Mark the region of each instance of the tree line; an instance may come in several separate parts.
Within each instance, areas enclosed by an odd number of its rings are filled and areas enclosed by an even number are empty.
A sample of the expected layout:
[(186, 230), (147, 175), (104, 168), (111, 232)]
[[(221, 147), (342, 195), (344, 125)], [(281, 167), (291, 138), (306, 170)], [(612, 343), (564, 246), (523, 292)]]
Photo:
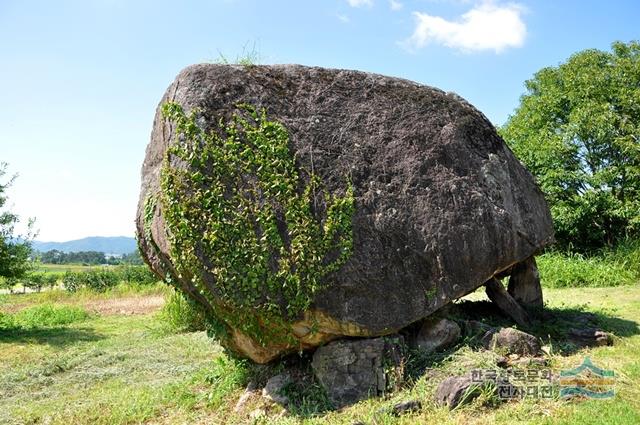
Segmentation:
[(104, 252), (92, 251), (66, 252), (55, 250), (50, 250), (45, 252), (37, 254), (36, 257), (42, 264), (73, 264), (96, 265), (119, 265), (123, 264), (134, 265), (139, 265), (143, 264), (142, 258), (139, 252), (135, 251), (131, 253), (120, 256), (107, 256)]

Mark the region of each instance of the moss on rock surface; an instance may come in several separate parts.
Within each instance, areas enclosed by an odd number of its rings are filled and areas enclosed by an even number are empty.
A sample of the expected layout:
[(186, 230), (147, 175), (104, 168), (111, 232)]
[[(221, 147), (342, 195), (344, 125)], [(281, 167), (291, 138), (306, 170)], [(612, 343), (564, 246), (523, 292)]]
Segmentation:
[[(187, 278), (211, 306), (211, 319), (223, 327), (217, 326), (219, 337), (225, 339), (230, 329), (236, 329), (264, 346), (268, 344), (295, 345), (297, 340), (292, 336), (289, 324), (308, 309), (325, 276), (338, 270), (351, 255), (353, 244), (351, 227), (354, 210), (353, 188), (346, 178), (344, 194), (335, 196), (328, 194), (319, 178), (311, 172), (300, 173), (289, 149), (289, 134), (282, 124), (268, 119), (265, 111), (241, 104), (228, 122), (221, 120), (208, 132), (198, 123), (198, 110), (186, 114), (178, 103), (169, 103), (163, 105), (163, 114), (176, 128), (176, 138), (167, 150), (161, 173), (160, 201), (170, 244), (170, 258), (180, 280)], [(145, 216), (152, 215), (145, 207)]]

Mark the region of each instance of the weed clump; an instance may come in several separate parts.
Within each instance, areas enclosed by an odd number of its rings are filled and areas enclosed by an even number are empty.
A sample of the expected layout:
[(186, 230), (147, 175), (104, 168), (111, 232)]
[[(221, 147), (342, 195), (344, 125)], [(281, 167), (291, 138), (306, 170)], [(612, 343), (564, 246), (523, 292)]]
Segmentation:
[(206, 321), (205, 314), (202, 307), (198, 305), (194, 302), (185, 298), (181, 292), (172, 291), (166, 298), (166, 301), (159, 315), (160, 320), (165, 328), (172, 332), (178, 333), (202, 331), (206, 329)]
[(50, 304), (43, 304), (25, 309), (13, 314), (4, 314), (0, 312), (0, 329), (13, 330), (47, 328), (65, 326), (77, 322), (84, 321), (90, 317), (89, 313), (82, 308), (71, 306), (62, 306)]

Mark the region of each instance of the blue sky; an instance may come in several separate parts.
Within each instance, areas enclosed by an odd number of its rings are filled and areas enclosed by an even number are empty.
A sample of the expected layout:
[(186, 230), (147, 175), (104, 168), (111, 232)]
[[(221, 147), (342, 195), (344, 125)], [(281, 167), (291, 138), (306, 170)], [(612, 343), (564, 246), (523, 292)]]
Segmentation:
[(483, 111), (495, 125), (502, 125), (518, 103), (525, 80), (542, 67), (560, 63), (573, 53), (586, 48), (608, 49), (612, 41), (638, 39), (639, 0), (532, 1), (416, 0), (225, 0), (196, 1), (98, 0), (58, 1), (0, 0), (0, 80), (3, 84), (0, 105), (0, 156), (19, 177), (8, 194), (14, 210), (23, 217), (36, 217), (40, 240), (66, 240), (95, 235), (133, 235), (140, 170), (157, 102), (178, 71), (189, 64), (217, 60), (221, 54), (233, 60), (244, 51), (258, 51), (261, 63), (294, 63), (361, 70), (402, 77), (458, 93)]

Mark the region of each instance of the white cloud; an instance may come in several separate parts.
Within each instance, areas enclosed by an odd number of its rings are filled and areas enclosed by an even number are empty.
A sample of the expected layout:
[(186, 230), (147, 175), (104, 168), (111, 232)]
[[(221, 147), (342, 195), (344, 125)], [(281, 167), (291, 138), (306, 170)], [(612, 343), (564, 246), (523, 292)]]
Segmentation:
[(430, 43), (437, 43), (466, 52), (492, 50), (499, 53), (510, 47), (522, 47), (526, 36), (526, 26), (522, 19), (525, 9), (517, 4), (509, 4), (500, 6), (491, 1), (486, 1), (463, 14), (460, 19), (453, 21), (447, 20), (441, 17), (419, 12), (413, 12), (417, 22), (413, 35), (402, 44), (411, 49), (421, 48)]
[(403, 4), (400, 2), (396, 0), (389, 0), (389, 5), (391, 10), (394, 11), (398, 11), (402, 9), (403, 8)]
[(360, 7), (364, 6), (371, 7), (373, 4), (373, 0), (347, 0), (348, 4), (352, 7)]
[(346, 15), (338, 14), (336, 16), (340, 22), (345, 23), (345, 24), (350, 22), (350, 18)]

